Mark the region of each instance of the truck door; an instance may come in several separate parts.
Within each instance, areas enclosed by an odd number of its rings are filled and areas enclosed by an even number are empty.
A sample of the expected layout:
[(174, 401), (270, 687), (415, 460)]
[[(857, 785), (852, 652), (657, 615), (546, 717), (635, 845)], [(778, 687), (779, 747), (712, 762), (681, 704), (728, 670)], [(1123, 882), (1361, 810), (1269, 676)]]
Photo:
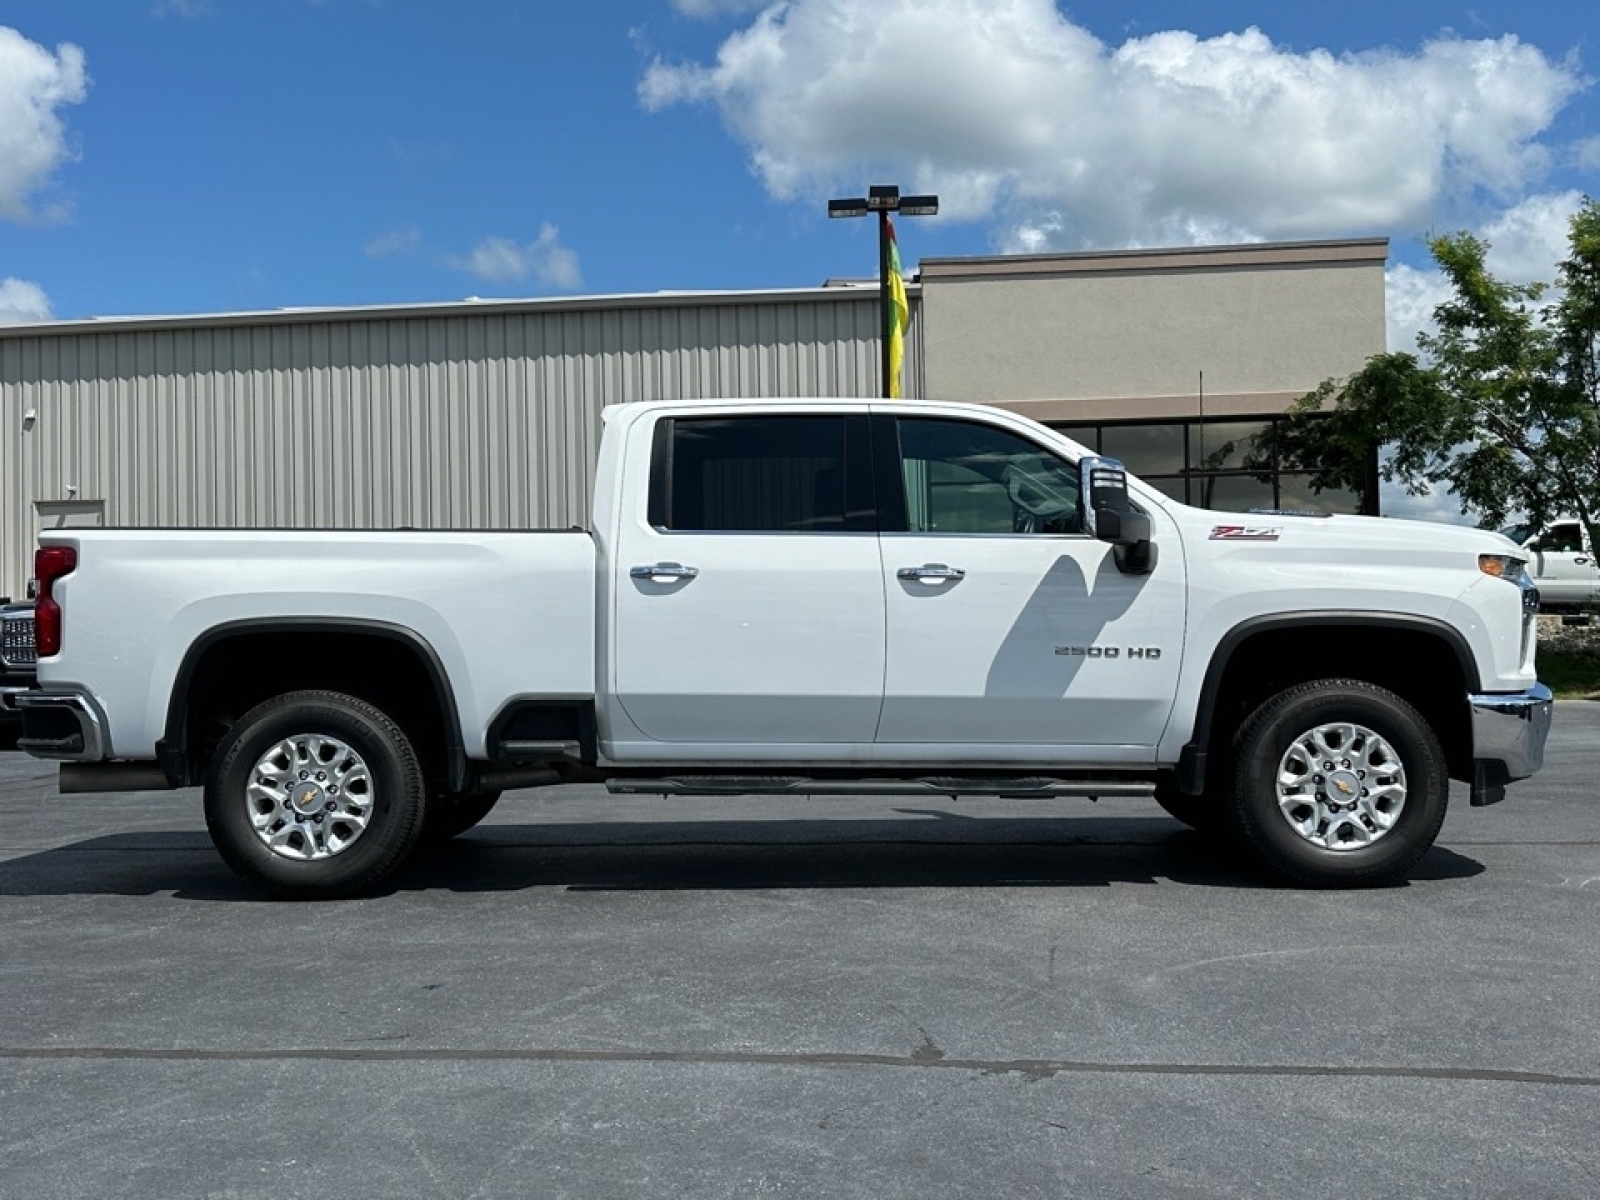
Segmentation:
[(1529, 543), (1534, 555), (1533, 569), (1543, 602), (1553, 604), (1584, 604), (1594, 602), (1600, 594), (1600, 569), (1580, 521), (1557, 521)]
[(613, 689), (622, 710), (640, 733), (656, 742), (785, 746), (870, 744), (881, 704), (885, 645), (883, 577), (872, 498), (867, 414), (719, 415), (713, 412), (659, 419), (652, 437), (648, 510), (623, 514), (612, 558), (614, 602)]
[[(1161, 559), (1149, 575), (1126, 575), (1117, 569), (1111, 546), (1084, 535), (1077, 505), (1077, 466), (1012, 430), (974, 420), (888, 415), (874, 410), (874, 449), (889, 468), (878, 475), (888, 619), (885, 700), (878, 735), (879, 743), (1010, 744), (1140, 748), (1156, 746), (1171, 712), (1182, 649), (1186, 597), (1182, 553), (1173, 527), (1151, 512)], [(1107, 756), (1141, 761), (1138, 752)]]

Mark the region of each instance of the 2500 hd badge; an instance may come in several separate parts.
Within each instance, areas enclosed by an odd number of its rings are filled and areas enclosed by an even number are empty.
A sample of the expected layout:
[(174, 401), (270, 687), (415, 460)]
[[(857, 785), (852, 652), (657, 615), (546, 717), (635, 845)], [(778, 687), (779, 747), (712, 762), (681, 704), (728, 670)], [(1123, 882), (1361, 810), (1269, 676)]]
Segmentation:
[(1092, 646), (1056, 646), (1054, 652), (1057, 656), (1065, 656), (1113, 659), (1125, 657), (1129, 659), (1159, 660), (1163, 652), (1160, 647), (1140, 647)]

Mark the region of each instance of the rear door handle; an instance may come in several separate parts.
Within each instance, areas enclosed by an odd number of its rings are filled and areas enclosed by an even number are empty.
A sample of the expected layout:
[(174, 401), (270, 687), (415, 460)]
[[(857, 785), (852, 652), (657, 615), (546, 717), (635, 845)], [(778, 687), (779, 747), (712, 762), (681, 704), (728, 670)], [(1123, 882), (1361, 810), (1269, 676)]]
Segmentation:
[(929, 586), (935, 586), (947, 581), (963, 580), (966, 571), (943, 564), (926, 564), (919, 567), (902, 567), (897, 572), (897, 578), (901, 580), (917, 581)]
[(630, 568), (630, 577), (636, 579), (644, 579), (660, 583), (691, 579), (699, 574), (698, 568), (674, 562), (664, 562), (651, 565), (637, 565)]
[(1575, 565), (1588, 565), (1592, 559), (1586, 556), (1576, 556), (1574, 560)]

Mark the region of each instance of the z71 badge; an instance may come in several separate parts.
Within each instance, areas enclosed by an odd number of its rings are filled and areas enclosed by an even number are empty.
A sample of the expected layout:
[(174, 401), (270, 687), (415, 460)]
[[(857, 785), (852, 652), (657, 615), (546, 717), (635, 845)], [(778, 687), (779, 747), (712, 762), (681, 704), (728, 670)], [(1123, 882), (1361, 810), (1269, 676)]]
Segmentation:
[(1208, 540), (1238, 540), (1275, 541), (1279, 539), (1281, 532), (1281, 527), (1235, 525), (1220, 525), (1212, 527)]

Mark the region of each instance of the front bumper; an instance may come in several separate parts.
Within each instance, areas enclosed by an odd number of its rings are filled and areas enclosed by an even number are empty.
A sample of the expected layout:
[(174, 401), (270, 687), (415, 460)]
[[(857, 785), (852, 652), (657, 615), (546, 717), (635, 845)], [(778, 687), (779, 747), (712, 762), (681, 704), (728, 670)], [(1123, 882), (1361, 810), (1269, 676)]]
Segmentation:
[(1541, 768), (1553, 711), (1553, 695), (1545, 685), (1536, 684), (1525, 692), (1468, 695), (1472, 729), (1474, 769), (1471, 785), (1471, 803), (1475, 806), (1493, 804), (1504, 798), (1505, 785), (1512, 781), (1529, 777)]
[(23, 730), (16, 747), (39, 758), (75, 761), (99, 761), (106, 758), (109, 747), (104, 716), (92, 700), (78, 693), (29, 690), (10, 695), (6, 701), (22, 715)]

